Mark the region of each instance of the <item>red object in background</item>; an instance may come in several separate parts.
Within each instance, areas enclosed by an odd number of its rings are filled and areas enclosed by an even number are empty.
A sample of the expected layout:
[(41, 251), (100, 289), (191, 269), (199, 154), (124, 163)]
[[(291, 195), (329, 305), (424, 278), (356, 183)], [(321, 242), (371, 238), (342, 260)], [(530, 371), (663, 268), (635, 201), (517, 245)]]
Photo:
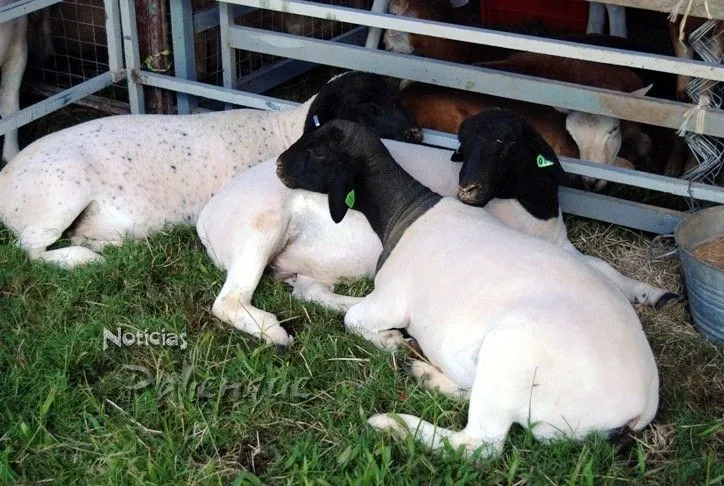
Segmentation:
[(537, 21), (541, 22), (548, 27), (554, 30), (565, 30), (575, 33), (585, 34), (588, 20), (588, 1), (582, 0), (480, 0), (481, 22), (491, 27), (520, 25), (526, 22)]

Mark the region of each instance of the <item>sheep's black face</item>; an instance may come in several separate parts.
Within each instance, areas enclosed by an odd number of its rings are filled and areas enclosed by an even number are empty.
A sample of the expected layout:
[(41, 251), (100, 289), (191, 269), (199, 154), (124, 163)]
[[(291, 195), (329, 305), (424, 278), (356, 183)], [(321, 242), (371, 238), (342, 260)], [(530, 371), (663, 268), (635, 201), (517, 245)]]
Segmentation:
[(422, 138), (422, 130), (416, 122), (399, 101), (398, 93), (389, 86), (381, 76), (362, 72), (349, 72), (331, 81), (321, 89), (311, 106), (305, 124), (305, 132), (316, 128), (318, 122), (320, 125), (335, 119), (347, 120), (362, 124), (372, 130), (378, 137), (410, 142), (420, 142)]
[(363, 164), (364, 159), (376, 150), (385, 149), (378, 137), (364, 126), (344, 120), (332, 120), (317, 130), (306, 133), (277, 159), (277, 175), (286, 186), (327, 194), (330, 212), (333, 220), (337, 223), (342, 220), (348, 208), (348, 198), (350, 191), (354, 190), (354, 181)]
[(341, 143), (344, 139), (344, 133), (336, 127), (334, 121), (324, 125), (318, 130), (306, 133), (289, 148), (280, 155), (277, 160), (277, 175), (284, 184), (291, 188), (299, 188), (316, 192), (324, 193), (328, 192), (341, 155), (339, 151)]
[(558, 216), (557, 186), (563, 182), (565, 174), (553, 150), (533, 127), (519, 115), (511, 110), (494, 109), (485, 111), (464, 121), (458, 134), (461, 144), (453, 159), (464, 161), (459, 176), (458, 199), (467, 204), (484, 207), (493, 198), (515, 198), (533, 215), (542, 219)]

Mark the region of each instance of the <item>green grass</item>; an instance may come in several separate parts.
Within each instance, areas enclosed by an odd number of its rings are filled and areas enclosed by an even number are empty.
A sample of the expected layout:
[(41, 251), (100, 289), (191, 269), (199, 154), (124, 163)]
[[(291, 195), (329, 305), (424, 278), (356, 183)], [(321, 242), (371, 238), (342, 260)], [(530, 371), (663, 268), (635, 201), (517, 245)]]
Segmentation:
[[(639, 435), (633, 448), (621, 452), (598, 436), (580, 444), (563, 441), (548, 445), (537, 443), (523, 428), (514, 427), (501, 457), (470, 462), (451, 449), (436, 454), (409, 440), (401, 442), (375, 432), (364, 422), (373, 412), (410, 412), (445, 426), (459, 428), (466, 423), (467, 405), (421, 388), (399, 370), (406, 353), (388, 354), (343, 331), (340, 315), (291, 298), (288, 288), (264, 276), (254, 304), (277, 314), (296, 335), (295, 344), (282, 353), (215, 320), (209, 309), (224, 279), (200, 247), (191, 229), (177, 229), (143, 242), (104, 250), (107, 262), (69, 272), (29, 260), (13, 245), (13, 236), (3, 227), (0, 231), (0, 482), (79, 484), (178, 484), (182, 483), (293, 484), (639, 484), (721, 484), (724, 480), (724, 403), (722, 391), (724, 356), (693, 332), (681, 332), (657, 321), (661, 314), (642, 309), (642, 318), (658, 358), (662, 377), (661, 409), (655, 425)], [(186, 333), (188, 348), (130, 347), (102, 349), (103, 328), (117, 328)], [(368, 282), (352, 286), (353, 294), (367, 290)], [(580, 236), (591, 229), (572, 228)]]
[[(638, 309), (660, 367), (661, 405), (657, 418), (629, 450), (619, 450), (598, 436), (580, 444), (563, 441), (548, 445), (537, 443), (523, 428), (514, 427), (501, 457), (470, 462), (451, 450), (433, 454), (411, 440), (403, 442), (375, 433), (364, 421), (375, 412), (409, 412), (447, 427), (460, 428), (466, 423), (467, 405), (421, 388), (400, 371), (406, 353), (388, 354), (343, 331), (341, 315), (292, 299), (288, 287), (265, 276), (253, 304), (278, 315), (295, 335), (295, 344), (283, 353), (244, 335), (217, 320), (209, 311), (225, 275), (210, 262), (191, 229), (176, 229), (143, 242), (105, 250), (106, 263), (69, 272), (26, 259), (7, 230), (0, 226), (0, 484), (50, 482), (60, 484), (331, 484), (651, 484), (724, 484), (724, 353), (703, 340), (691, 327), (685, 304), (659, 311)], [(602, 256), (628, 274), (673, 289), (680, 288), (680, 269), (676, 263), (647, 261), (648, 239), (635, 232), (569, 217), (569, 231), (575, 244), (590, 254)], [(188, 348), (132, 347), (102, 349), (103, 330), (185, 332)], [(23, 143), (99, 114), (68, 107), (21, 129)], [(306, 85), (326, 81), (332, 71), (307, 75), (313, 80), (281, 88), (277, 95), (302, 100), (317, 91)], [(358, 296), (371, 289), (368, 281), (342, 289)]]

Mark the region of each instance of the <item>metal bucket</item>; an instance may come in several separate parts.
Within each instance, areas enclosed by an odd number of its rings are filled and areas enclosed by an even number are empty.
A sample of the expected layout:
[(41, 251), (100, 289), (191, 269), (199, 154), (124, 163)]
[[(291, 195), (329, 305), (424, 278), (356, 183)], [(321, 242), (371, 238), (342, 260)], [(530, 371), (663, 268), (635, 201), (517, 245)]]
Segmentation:
[(693, 252), (698, 246), (724, 236), (724, 205), (699, 211), (681, 221), (675, 231), (675, 236), (684, 273), (688, 297), (693, 323), (706, 338), (719, 345), (724, 345), (724, 272), (712, 265), (696, 258)]

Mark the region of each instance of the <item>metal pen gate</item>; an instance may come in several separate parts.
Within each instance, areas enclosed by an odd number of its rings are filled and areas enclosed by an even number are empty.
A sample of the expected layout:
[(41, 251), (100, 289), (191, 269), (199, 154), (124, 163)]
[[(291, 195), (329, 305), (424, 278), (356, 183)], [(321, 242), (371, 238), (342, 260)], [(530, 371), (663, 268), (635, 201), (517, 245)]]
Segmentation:
[[(107, 70), (91, 76), (87, 79), (57, 93), (44, 100), (22, 109), (14, 114), (0, 120), (0, 135), (4, 135), (9, 131), (16, 129), (87, 96), (100, 91), (124, 79), (126, 75), (123, 60), (119, 6), (117, 0), (103, 0), (105, 15), (106, 46), (108, 55)], [(61, 2), (61, 0), (19, 0), (0, 9), (0, 24)]]

